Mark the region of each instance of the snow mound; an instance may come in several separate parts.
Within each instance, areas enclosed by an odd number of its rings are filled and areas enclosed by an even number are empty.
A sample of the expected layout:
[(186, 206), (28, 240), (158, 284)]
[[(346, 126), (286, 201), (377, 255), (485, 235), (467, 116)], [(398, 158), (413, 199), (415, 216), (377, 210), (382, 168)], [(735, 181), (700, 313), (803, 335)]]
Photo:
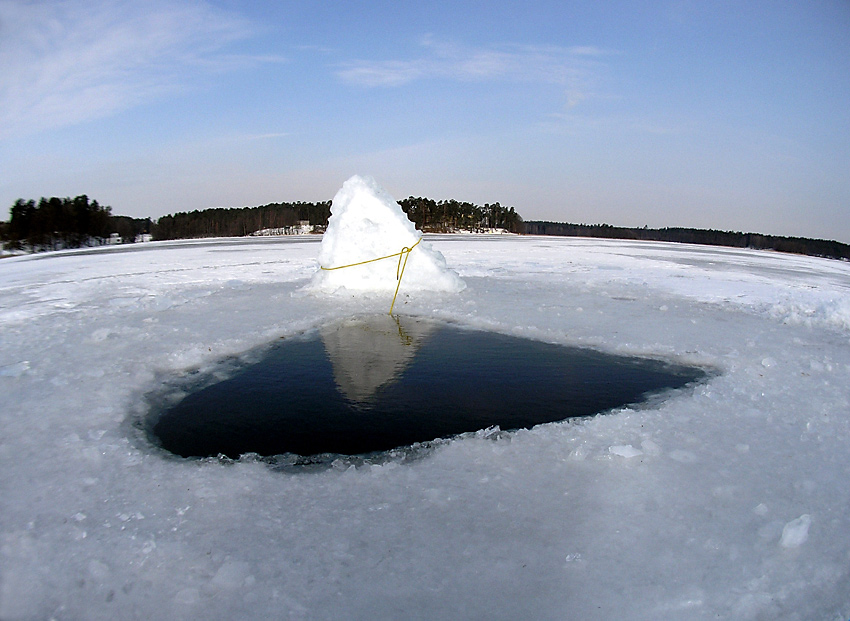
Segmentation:
[(434, 291), (457, 292), (465, 288), (465, 284), (456, 273), (448, 268), (444, 256), (421, 239), (421, 234), (393, 198), (370, 177), (355, 175), (345, 182), (332, 201), (331, 214), (326, 232), (323, 237), (319, 257), (320, 270), (314, 276), (310, 289), (331, 292), (343, 289), (358, 291), (395, 291), (398, 284), (397, 276), (403, 266), (402, 291)]

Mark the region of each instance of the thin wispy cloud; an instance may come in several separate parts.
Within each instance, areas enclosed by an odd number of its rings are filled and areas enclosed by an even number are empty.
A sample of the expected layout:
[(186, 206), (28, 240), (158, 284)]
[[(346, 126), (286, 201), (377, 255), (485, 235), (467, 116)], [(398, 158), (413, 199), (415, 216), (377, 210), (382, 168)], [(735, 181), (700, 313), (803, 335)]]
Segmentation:
[(228, 43), (251, 36), (253, 27), (244, 19), (201, 2), (163, 2), (141, 3), (122, 0), (76, 0), (26, 3), (0, 0), (0, 138), (64, 126), (105, 116), (184, 88), (200, 75), (229, 70), (249, 62), (279, 62), (279, 58), (251, 58), (223, 53)]
[(313, 52), (321, 54), (329, 54), (333, 53), (337, 51), (335, 48), (327, 46), (319, 45), (297, 45), (294, 49), (304, 52)]
[(592, 46), (562, 47), (558, 46), (509, 44), (487, 47), (464, 46), (426, 37), (421, 42), (421, 56), (407, 60), (352, 61), (342, 66), (337, 73), (338, 78), (349, 84), (367, 88), (384, 87), (399, 87), (419, 81), (441, 79), (464, 83), (504, 82), (525, 85), (546, 85), (558, 87), (562, 93), (561, 113), (566, 114), (578, 106), (598, 97), (597, 89), (601, 74), (605, 71), (605, 57), (614, 53)]
[(593, 46), (575, 46), (568, 48), (570, 53), (577, 56), (599, 57), (611, 54), (612, 52)]
[(419, 43), (423, 53), (417, 58), (405, 60), (357, 60), (346, 63), (337, 71), (338, 77), (348, 83), (366, 87), (395, 87), (426, 79), (446, 79), (471, 82), (496, 80), (552, 83), (572, 87), (589, 76), (607, 52), (596, 47), (560, 47), (556, 46), (506, 45), (487, 47), (473, 47), (454, 44), (426, 37)]
[(289, 137), (292, 134), (288, 132), (273, 132), (271, 133), (259, 134), (255, 134), (245, 135), (242, 139), (250, 141), (265, 140), (271, 140)]

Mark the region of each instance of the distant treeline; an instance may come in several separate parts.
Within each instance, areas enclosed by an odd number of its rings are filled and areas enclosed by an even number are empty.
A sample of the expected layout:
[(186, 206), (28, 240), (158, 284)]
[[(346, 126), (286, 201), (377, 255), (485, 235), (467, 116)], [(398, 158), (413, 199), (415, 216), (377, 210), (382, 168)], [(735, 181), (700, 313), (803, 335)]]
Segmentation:
[[(266, 229), (285, 230), (306, 222), (320, 232), (328, 225), (331, 201), (313, 202), (273, 203), (257, 207), (215, 208), (166, 215), (156, 221), (111, 215), (111, 209), (83, 195), (75, 198), (43, 198), (39, 201), (18, 199), (12, 208), (10, 222), (0, 224), (0, 237), (9, 249), (24, 249), (34, 252), (103, 244), (110, 240), (131, 243), (141, 235), (150, 234), (152, 239), (159, 240), (244, 236)], [(477, 231), (500, 228), (515, 232), (522, 232), (522, 219), (512, 206), (507, 208), (497, 203), (482, 206), (454, 200), (437, 201), (419, 197), (410, 197), (399, 202), (402, 209), (421, 231), (448, 232), (455, 230)]]
[(36, 252), (105, 244), (109, 242), (132, 243), (144, 234), (160, 240), (248, 235), (263, 228), (283, 228), (293, 226), (302, 220), (319, 225), (328, 221), (330, 202), (310, 203), (278, 203), (260, 207), (225, 209), (218, 208), (164, 216), (155, 222), (148, 218), (143, 219), (111, 215), (111, 207), (101, 205), (83, 195), (75, 198), (42, 198), (38, 201), (18, 199), (11, 209), (9, 222), (0, 222), (0, 238), (7, 249)]
[(257, 207), (227, 208), (214, 208), (178, 213), (161, 217), (153, 226), (151, 230), (154, 239), (160, 240), (175, 239), (246, 236), (264, 229), (283, 229), (297, 225), (299, 221), (306, 221), (315, 226), (326, 226), (330, 212), (330, 201), (312, 203), (306, 202), (284, 203), (274, 203)]
[(503, 207), (497, 202), (493, 204), (486, 204), (482, 207), (468, 202), (461, 202), (454, 200), (444, 200), (437, 202), (432, 199), (417, 197), (410, 197), (399, 202), (403, 210), (414, 224), (423, 232), (448, 232), (456, 230), (480, 231), (490, 229), (503, 229), (516, 233), (522, 232), (523, 220), (513, 207)]
[[(327, 226), (330, 213), (331, 201), (318, 202), (274, 203), (257, 207), (229, 208), (215, 208), (178, 213), (161, 217), (151, 228), (152, 237), (157, 240), (214, 237), (244, 236), (266, 229), (284, 229), (295, 226), (300, 222), (306, 222), (320, 230)], [(498, 203), (481, 206), (455, 200), (435, 201), (431, 199), (411, 197), (398, 202), (402, 209), (420, 230), (431, 232), (445, 232), (458, 229), (478, 231), (493, 228), (502, 228), (520, 233), (522, 220), (513, 207), (505, 208)]]
[(845, 260), (850, 259), (850, 245), (827, 240), (774, 236), (750, 233), (684, 228), (666, 228), (660, 229), (616, 227), (606, 224), (593, 225), (562, 223), (539, 221), (524, 221), (525, 234), (566, 236), (651, 241), (660, 241), (770, 250)]
[(111, 215), (111, 207), (100, 205), (96, 200), (91, 202), (85, 194), (74, 198), (42, 197), (39, 201), (18, 199), (11, 208), (9, 222), (0, 223), (0, 238), (8, 249), (26, 249), (34, 252), (103, 244), (115, 233), (133, 240), (137, 234), (148, 232), (151, 221)]
[[(111, 215), (111, 209), (82, 195), (74, 198), (42, 198), (38, 201), (18, 199), (12, 207), (9, 222), (0, 222), (0, 238), (7, 248), (40, 251), (103, 244), (118, 236), (123, 243), (133, 242), (142, 235), (157, 240), (244, 236), (266, 229), (285, 230), (306, 221), (320, 232), (328, 225), (331, 201), (313, 202), (273, 203), (257, 207), (229, 208), (213, 208), (164, 216), (155, 222), (148, 218), (143, 219)], [(401, 208), (422, 232), (450, 232), (456, 230), (482, 231), (490, 229), (504, 229), (514, 233), (687, 243), (744, 248), (765, 249), (838, 259), (850, 260), (850, 245), (834, 241), (724, 231), (683, 228), (654, 229), (617, 227), (606, 224), (592, 225), (523, 220), (513, 207), (504, 207), (498, 203), (480, 206), (467, 202), (411, 197), (399, 201)]]

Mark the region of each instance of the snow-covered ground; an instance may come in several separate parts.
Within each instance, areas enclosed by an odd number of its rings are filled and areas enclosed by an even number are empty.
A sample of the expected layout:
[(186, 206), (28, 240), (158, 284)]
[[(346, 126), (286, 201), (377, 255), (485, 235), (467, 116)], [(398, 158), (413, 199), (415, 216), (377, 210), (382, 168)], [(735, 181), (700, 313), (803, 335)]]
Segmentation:
[(260, 462), (187, 461), (165, 457), (133, 433), (132, 422), (144, 413), (144, 396), (166, 378), (351, 314), (387, 312), (387, 293), (331, 297), (303, 291), (317, 268), (318, 238), (302, 237), (170, 242), (2, 259), (0, 271), (0, 619), (418, 619), (821, 619), (847, 621), (850, 610), (850, 263), (772, 253), (666, 244), (537, 237), (429, 237), (467, 286), (461, 293), (400, 292), (396, 310), (532, 338), (712, 366), (720, 371), (710, 382), (656, 406), (504, 434), (478, 433), (448, 441), (417, 459), (298, 472), (275, 470)]

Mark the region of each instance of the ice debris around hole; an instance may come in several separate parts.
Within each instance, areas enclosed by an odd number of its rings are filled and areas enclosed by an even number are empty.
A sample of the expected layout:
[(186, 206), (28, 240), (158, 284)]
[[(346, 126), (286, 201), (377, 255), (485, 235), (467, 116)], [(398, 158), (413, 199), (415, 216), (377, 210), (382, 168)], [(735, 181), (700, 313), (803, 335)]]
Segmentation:
[(251, 574), (251, 566), (248, 562), (234, 561), (227, 561), (220, 567), (210, 581), (211, 585), (219, 589), (233, 589), (248, 585), (253, 584), (255, 580)]
[(805, 514), (785, 524), (783, 529), (780, 541), (780, 545), (785, 548), (797, 548), (804, 544), (808, 538), (808, 533), (811, 523), (811, 515)]
[(21, 362), (0, 366), (0, 377), (6, 377), (17, 378), (21, 376), (30, 369), (30, 363), (27, 361), (21, 361)]
[[(424, 241), (420, 241), (421, 235), (394, 199), (370, 177), (355, 175), (346, 181), (333, 199), (327, 230), (323, 236), (318, 260), (321, 268), (314, 276), (308, 288), (313, 291), (334, 292), (342, 289), (358, 291), (396, 291), (399, 273), (405, 260), (401, 289), (406, 292), (415, 291), (459, 292), (467, 286), (454, 271), (448, 268), (444, 256)], [(376, 261), (379, 257), (389, 257)]]
[(617, 445), (609, 447), (609, 452), (613, 455), (619, 456), (628, 459), (643, 455), (643, 451), (634, 447), (630, 444), (628, 445)]

